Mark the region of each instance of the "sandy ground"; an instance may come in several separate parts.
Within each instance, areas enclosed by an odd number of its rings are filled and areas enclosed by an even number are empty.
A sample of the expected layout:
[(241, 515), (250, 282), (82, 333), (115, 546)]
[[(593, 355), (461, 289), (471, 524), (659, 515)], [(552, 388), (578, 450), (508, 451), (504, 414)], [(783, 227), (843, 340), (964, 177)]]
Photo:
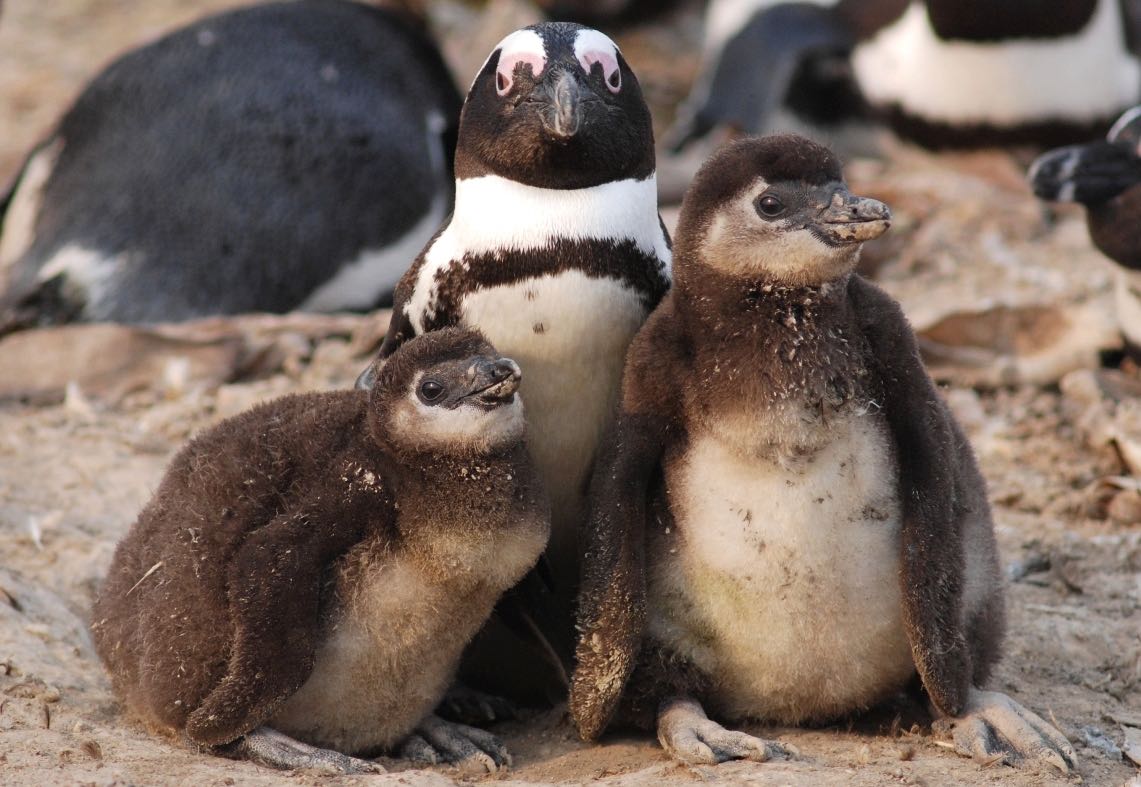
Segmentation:
[[(1111, 269), (1089, 246), (1079, 211), (1044, 212), (1021, 183), (1025, 158), (996, 153), (936, 157), (893, 145), (889, 161), (858, 160), (847, 170), (855, 188), (889, 201), (898, 216), (892, 233), (866, 256), (879, 281), (900, 299), (919, 329), (961, 315), (1005, 347), (988, 368), (947, 367), (945, 393), (973, 440), (989, 483), (1004, 560), (1016, 578), (1009, 587), (1010, 627), (1007, 655), (992, 685), (1056, 722), (1078, 749), (1081, 772), (1068, 781), (1046, 771), (980, 765), (959, 757), (906, 712), (889, 709), (823, 729), (754, 728), (795, 745), (802, 754), (792, 761), (688, 767), (669, 762), (650, 738), (615, 736), (592, 748), (577, 742), (561, 710), (497, 727), (516, 757), (513, 768), (486, 781), (641, 785), (704, 782), (805, 785), (952, 784), (1124, 784), (1138, 775), (1117, 749), (1141, 728), (1141, 497), (1129, 477), (1130, 413), (1089, 402), (1089, 372), (1063, 373), (1092, 366), (1111, 310)], [(172, 452), (193, 433), (259, 400), (287, 392), (349, 385), (368, 357), (348, 334), (310, 342), (284, 369), (257, 380), (199, 386), (165, 378), (110, 405), (76, 391), (62, 405), (0, 405), (0, 783), (15, 785), (78, 784), (326, 784), (332, 777), (274, 771), (211, 757), (147, 735), (123, 716), (91, 648), (86, 628), (90, 604), (117, 541), (156, 485)], [(0, 20), (0, 182), (13, 174), (24, 151), (41, 135), (84, 80), (122, 48), (230, 1), (6, 0)], [(621, 43), (655, 103), (673, 101), (694, 60), (662, 56), (692, 33), (633, 31)], [(397, 773), (336, 783), (446, 784), (471, 777), (449, 770), (410, 770), (386, 760)], [(1018, 332), (994, 315), (1038, 308), (1037, 330)], [(1090, 419), (1122, 426), (1118, 442), (1107, 446)], [(953, 346), (962, 330), (953, 321), (938, 339)], [(500, 6), (502, 19), (519, 19), (524, 10)], [(492, 44), (499, 31), (480, 30)], [(452, 42), (453, 60), (466, 54)]]

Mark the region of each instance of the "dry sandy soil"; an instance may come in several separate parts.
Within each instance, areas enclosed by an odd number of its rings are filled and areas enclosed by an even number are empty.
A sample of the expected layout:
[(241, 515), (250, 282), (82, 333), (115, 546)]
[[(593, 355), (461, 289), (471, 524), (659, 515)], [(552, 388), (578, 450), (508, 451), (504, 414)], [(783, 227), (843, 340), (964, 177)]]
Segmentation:
[[(854, 160), (848, 170), (854, 187), (889, 201), (897, 215), (896, 227), (867, 257), (880, 283), (902, 301), (917, 328), (929, 329), (933, 368), (947, 385), (944, 392), (971, 435), (990, 485), (1004, 561), (1011, 569), (1008, 653), (992, 685), (1054, 721), (1076, 745), (1081, 774), (1068, 780), (1046, 771), (981, 765), (958, 756), (924, 726), (891, 709), (860, 720), (819, 729), (755, 728), (795, 745), (802, 754), (793, 761), (690, 767), (670, 763), (650, 738), (611, 737), (595, 748), (578, 743), (561, 711), (498, 727), (515, 755), (514, 768), (485, 780), (633, 785), (718, 781), (747, 784), (1123, 784), (1137, 778), (1137, 769), (1120, 755), (1127, 736), (1141, 737), (1141, 507), (1133, 455), (1141, 421), (1133, 404), (1101, 402), (1092, 375), (1097, 349), (1109, 345), (1111, 268), (1089, 246), (1079, 211), (1044, 211), (1022, 184), (1025, 158), (993, 153), (937, 157), (889, 143), (885, 160)], [(0, 404), (0, 783), (15, 785), (76, 784), (326, 784), (335, 779), (220, 760), (147, 735), (124, 717), (92, 652), (87, 626), (89, 606), (117, 541), (156, 485), (172, 452), (194, 432), (261, 399), (287, 392), (350, 385), (386, 315), (345, 319), (332, 331), (286, 330), (280, 352), (255, 380), (187, 376), (175, 361), (128, 392), (73, 389), (64, 402)], [(88, 76), (122, 48), (231, 1), (6, 0), (0, 20), (0, 182), (13, 175), (23, 151), (36, 140)], [(679, 28), (633, 31), (621, 43), (655, 103), (670, 103), (693, 70), (693, 56), (672, 57), (678, 43), (693, 43), (693, 14)], [(412, 770), (336, 783), (446, 784), (469, 778), (452, 770)], [(488, 46), (527, 13), (500, 2), (495, 19), (476, 30)], [(456, 63), (484, 56), (448, 40)]]

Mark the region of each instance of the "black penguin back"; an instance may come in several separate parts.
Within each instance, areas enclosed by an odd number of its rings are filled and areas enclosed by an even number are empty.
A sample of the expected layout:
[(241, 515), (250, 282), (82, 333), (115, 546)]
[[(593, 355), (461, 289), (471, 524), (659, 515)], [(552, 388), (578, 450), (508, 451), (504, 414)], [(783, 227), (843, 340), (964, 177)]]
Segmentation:
[[(69, 248), (96, 260), (98, 283), (77, 295), (82, 318), (142, 322), (255, 310), (282, 312), (299, 306), (347, 262), (399, 240), (434, 208), (443, 216), (450, 202), (450, 164), (460, 99), (437, 49), (419, 27), (395, 13), (353, 3), (305, 0), (257, 6), (207, 18), (120, 58), (88, 84), (44, 148), (59, 150), (43, 190), (32, 244), (17, 261), (0, 305), (7, 311), (34, 294), (53, 273), (42, 269)], [(407, 262), (391, 272), (388, 294)]]

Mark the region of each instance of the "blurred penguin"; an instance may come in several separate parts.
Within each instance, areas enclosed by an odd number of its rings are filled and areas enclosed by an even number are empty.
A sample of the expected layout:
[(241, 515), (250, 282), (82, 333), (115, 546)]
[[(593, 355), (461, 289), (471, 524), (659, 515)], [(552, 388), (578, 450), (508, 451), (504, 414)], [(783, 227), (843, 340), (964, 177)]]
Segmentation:
[(255, 6), (204, 19), (121, 57), (89, 83), (49, 137), (32, 152), (0, 206), (0, 333), (30, 326), (80, 320), (143, 323), (252, 311), (368, 309), (390, 298), (395, 283), (450, 210), (452, 198), (451, 160), (461, 98), (432, 40), (408, 13), (345, 2), (304, 0)]
[(1028, 143), (1051, 145), (1087, 138), (1092, 129), (1106, 128), (1117, 114), (1141, 98), (1141, 64), (1135, 50), (1141, 11), (1133, 0), (1064, 0), (1050, 4), (1048, 14), (1035, 0), (815, 0), (795, 3), (770, 0), (713, 0), (708, 9), (704, 68), (670, 136), (677, 149), (721, 126), (750, 134), (791, 127), (787, 114), (827, 130), (844, 120), (869, 115), (883, 119), (901, 136), (931, 148)]
[(1117, 264), (1119, 271), (1116, 290), (1117, 319), (1129, 354), (1135, 360), (1141, 360), (1141, 106), (1128, 111), (1114, 124), (1105, 140), (1056, 149), (1043, 154), (1031, 166), (1028, 177), (1035, 193), (1040, 199), (1057, 202), (1076, 202), (1086, 207), (1088, 232), (1095, 246)]

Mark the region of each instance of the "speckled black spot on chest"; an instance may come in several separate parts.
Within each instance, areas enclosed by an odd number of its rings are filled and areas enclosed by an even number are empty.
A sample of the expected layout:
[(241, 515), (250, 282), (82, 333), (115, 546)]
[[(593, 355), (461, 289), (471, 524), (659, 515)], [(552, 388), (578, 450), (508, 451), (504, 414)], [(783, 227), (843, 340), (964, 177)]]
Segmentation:
[[(578, 271), (590, 278), (616, 280), (637, 292), (648, 311), (653, 309), (665, 294), (669, 285), (663, 262), (640, 248), (631, 240), (575, 240), (557, 239), (544, 248), (474, 254), (468, 253), (458, 260), (454, 260), (435, 274), (436, 291), (433, 316), (425, 321), (425, 330), (434, 330), (455, 322), (460, 316), (464, 298), (471, 293), (536, 278)], [(545, 331), (549, 326), (543, 326), (537, 333)]]
[(806, 406), (805, 419), (816, 420), (851, 406), (861, 406), (877, 398), (876, 382), (868, 367), (872, 351), (857, 329), (842, 287), (816, 288), (791, 288), (769, 283), (760, 283), (742, 289), (730, 304), (711, 301), (713, 326), (700, 341), (710, 346), (703, 377), (733, 377), (747, 371), (750, 398), (761, 406), (781, 406), (794, 401)]

